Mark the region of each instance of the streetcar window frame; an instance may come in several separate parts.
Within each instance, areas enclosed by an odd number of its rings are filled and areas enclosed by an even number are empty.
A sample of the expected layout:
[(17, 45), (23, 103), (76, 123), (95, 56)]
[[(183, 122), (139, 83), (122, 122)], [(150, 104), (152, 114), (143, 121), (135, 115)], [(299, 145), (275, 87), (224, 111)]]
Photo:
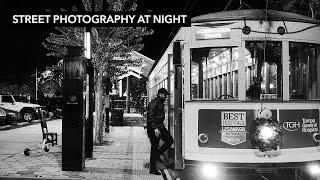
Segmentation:
[(245, 47), (246, 51), (245, 56), (245, 75), (246, 97), (246, 101), (253, 101), (257, 100), (268, 101), (272, 101), (283, 100), (283, 80), (284, 76), (283, 69), (283, 41), (277, 40), (270, 40), (266, 41), (256, 40), (245, 40)]
[[(212, 101), (219, 101), (223, 100), (232, 101), (238, 101), (238, 59), (234, 60), (234, 52), (238, 51), (240, 47), (234, 46), (226, 46), (224, 47), (213, 47), (191, 48), (190, 51), (191, 55), (190, 60), (190, 97), (191, 100)], [(193, 63), (198, 63), (200, 67), (200, 61), (205, 64), (203, 67), (206, 75), (206, 79), (202, 78), (203, 82), (199, 83), (199, 78), (195, 79), (196, 76), (193, 76), (193, 68), (196, 69), (196, 67), (193, 67)], [(221, 63), (219, 68), (211, 68), (210, 70), (206, 70), (209, 65), (214, 65), (220, 62), (214, 62), (214, 58), (221, 55), (222, 56), (229, 56), (226, 61)], [(204, 50), (204, 54), (209, 55), (205, 58), (197, 56), (197, 53), (203, 53)], [(213, 90), (215, 88), (211, 88), (210, 84), (220, 88)], [(198, 85), (196, 91), (191, 89), (196, 85)], [(220, 53), (215, 55), (214, 54), (216, 49)], [(192, 59), (199, 58), (198, 62)], [(198, 68), (198, 75), (199, 77), (199, 66)], [(195, 84), (197, 80), (198, 84)]]
[(289, 79), (289, 87), (290, 101), (300, 101), (320, 100), (320, 44), (307, 42), (303, 42), (289, 41), (289, 75), (288, 73)]

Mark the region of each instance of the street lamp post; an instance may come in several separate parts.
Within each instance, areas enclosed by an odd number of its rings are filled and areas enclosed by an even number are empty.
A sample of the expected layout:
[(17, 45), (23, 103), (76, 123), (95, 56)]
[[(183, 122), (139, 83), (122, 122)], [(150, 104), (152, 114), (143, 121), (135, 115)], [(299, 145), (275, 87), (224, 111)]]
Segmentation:
[(85, 30), (84, 42), (85, 52), (85, 56), (87, 60), (88, 69), (87, 88), (88, 86), (87, 95), (87, 99), (86, 104), (88, 108), (87, 111), (88, 114), (86, 122), (86, 140), (85, 157), (88, 158), (92, 158), (93, 156), (93, 121), (94, 101), (94, 91), (93, 87), (94, 79), (94, 70), (92, 66), (91, 59), (91, 27), (86, 27)]
[(91, 30), (91, 27), (86, 27), (85, 30), (84, 42), (85, 50), (85, 57), (88, 58), (86, 59), (90, 61), (91, 59), (91, 32), (90, 34)]

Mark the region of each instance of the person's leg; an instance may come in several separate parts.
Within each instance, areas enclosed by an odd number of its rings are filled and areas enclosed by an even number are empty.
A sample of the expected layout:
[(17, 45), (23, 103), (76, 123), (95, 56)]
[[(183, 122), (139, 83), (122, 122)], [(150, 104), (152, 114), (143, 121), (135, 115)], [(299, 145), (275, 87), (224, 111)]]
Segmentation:
[(159, 158), (159, 151), (158, 153), (159, 141), (160, 140), (159, 138), (155, 136), (154, 131), (152, 128), (148, 128), (147, 130), (148, 136), (150, 140), (151, 145), (150, 160), (150, 172), (149, 170), (150, 174), (152, 172), (157, 172), (155, 173), (159, 172), (156, 170), (156, 163)]
[(160, 148), (158, 151), (159, 155), (163, 154), (166, 150), (170, 148), (170, 147), (173, 143), (174, 142), (173, 138), (168, 130), (164, 128), (159, 129), (160, 131), (160, 137), (164, 142), (164, 143)]

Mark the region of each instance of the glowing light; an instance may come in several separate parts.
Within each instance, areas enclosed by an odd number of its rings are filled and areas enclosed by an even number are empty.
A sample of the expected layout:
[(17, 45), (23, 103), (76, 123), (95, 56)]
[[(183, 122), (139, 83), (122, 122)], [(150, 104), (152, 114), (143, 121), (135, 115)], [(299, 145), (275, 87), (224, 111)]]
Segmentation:
[(222, 64), (219, 58), (215, 57), (214, 59), (213, 57), (214, 62), (218, 65), (221, 65)]
[(275, 132), (273, 128), (271, 127), (266, 126), (262, 126), (260, 131), (259, 138), (264, 140), (266, 141), (274, 137), (275, 137)]
[(91, 49), (90, 45), (91, 41), (90, 36), (90, 32), (85, 32), (85, 38), (84, 36), (85, 40), (84, 38), (85, 46), (85, 56), (88, 60), (89, 59), (91, 58)]
[(205, 164), (204, 166), (203, 164), (202, 170), (203, 176), (207, 177), (208, 178), (215, 178), (217, 176), (218, 172), (218, 171), (217, 167), (211, 164)]
[(313, 175), (320, 175), (320, 165), (318, 164), (313, 164), (309, 166), (308, 169), (310, 174)]
[(235, 59), (236, 61), (239, 57), (239, 52), (237, 50), (234, 54)]
[(215, 63), (213, 63), (211, 64), (212, 68), (216, 68), (217, 66), (217, 64)]
[(225, 63), (223, 64), (227, 63), (228, 60), (226, 58), (223, 58), (221, 59), (222, 63)]
[(270, 84), (270, 87), (271, 89), (275, 87), (274, 86), (273, 84)]

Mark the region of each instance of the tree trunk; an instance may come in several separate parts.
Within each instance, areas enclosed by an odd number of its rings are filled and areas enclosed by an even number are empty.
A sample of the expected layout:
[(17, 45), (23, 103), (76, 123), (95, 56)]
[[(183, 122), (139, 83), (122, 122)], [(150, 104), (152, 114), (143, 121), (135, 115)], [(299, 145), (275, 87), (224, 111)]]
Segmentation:
[(315, 18), (314, 15), (314, 10), (312, 5), (310, 1), (309, 3), (309, 7), (311, 12), (311, 17), (314, 18)]
[(94, 143), (97, 144), (102, 144), (103, 142), (103, 109), (102, 96), (103, 92), (102, 90), (102, 86), (103, 70), (100, 69), (98, 75), (96, 83), (95, 95), (95, 111), (94, 130)]

